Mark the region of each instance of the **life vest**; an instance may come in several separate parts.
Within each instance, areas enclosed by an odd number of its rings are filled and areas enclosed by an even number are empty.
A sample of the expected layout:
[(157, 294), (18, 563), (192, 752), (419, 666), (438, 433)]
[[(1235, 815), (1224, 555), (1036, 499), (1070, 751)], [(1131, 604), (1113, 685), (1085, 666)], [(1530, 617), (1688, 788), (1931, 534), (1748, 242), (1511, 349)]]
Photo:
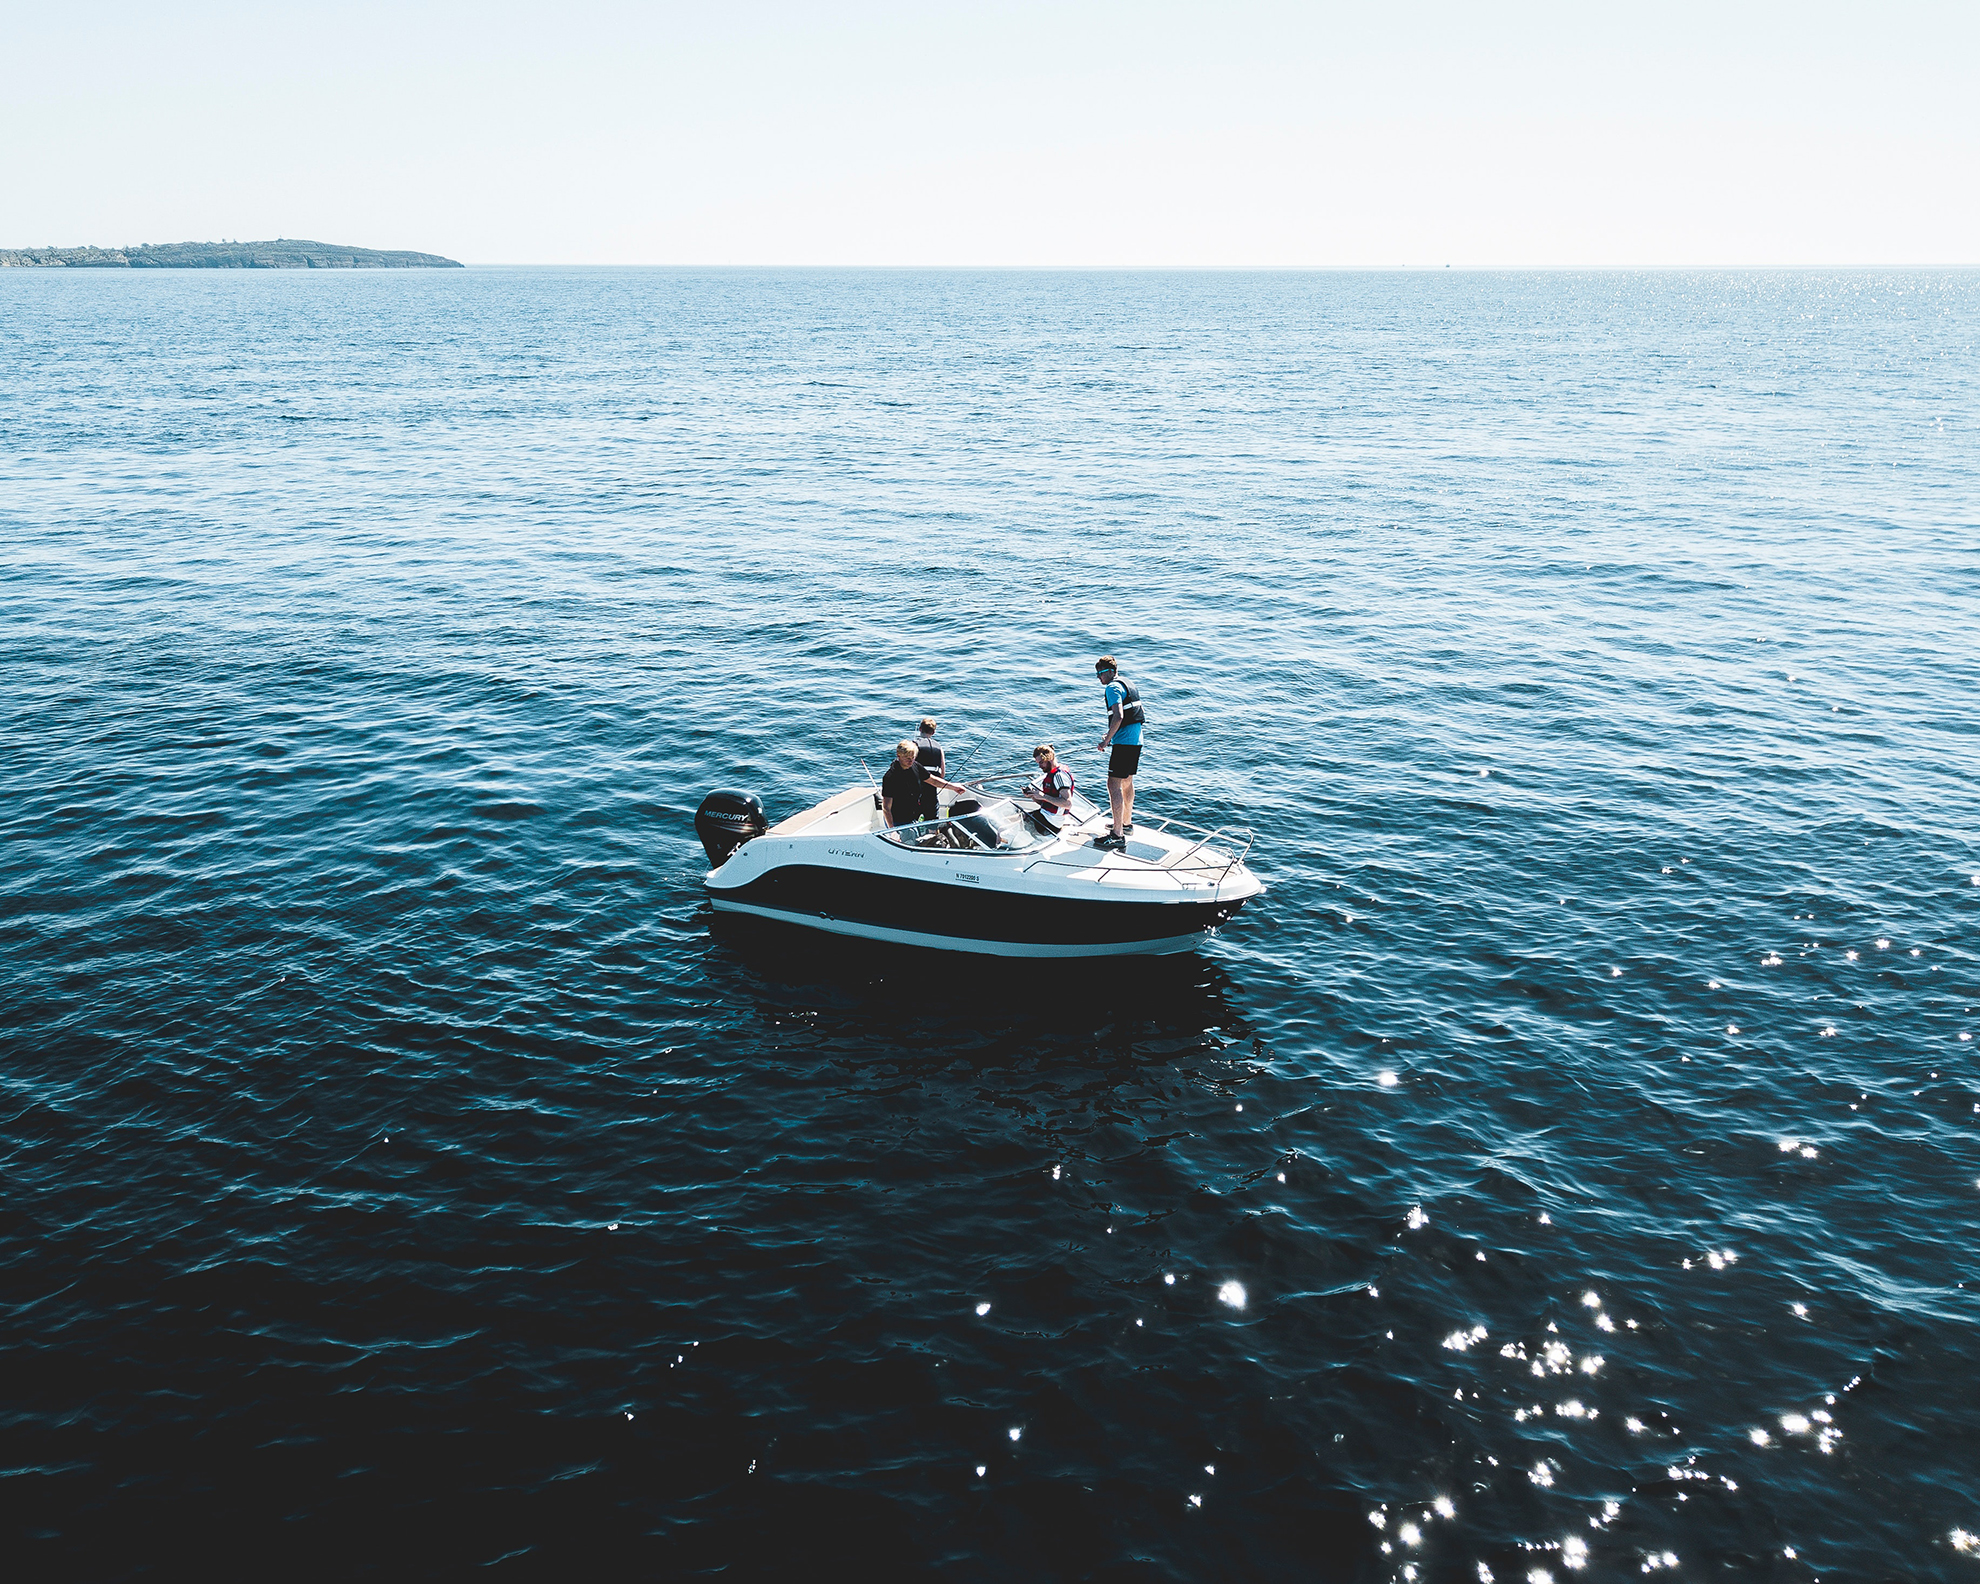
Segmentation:
[(1146, 717), (1141, 702), (1141, 696), (1135, 686), (1124, 677), (1117, 674), (1113, 680), (1123, 691), (1122, 710), (1122, 722), (1124, 726), (1145, 724)]
[[(1042, 774), (1040, 790), (1049, 797), (1063, 796), (1069, 806), (1076, 787), (1076, 780), (1070, 768), (1058, 761), (1052, 771)], [(1070, 807), (1063, 811), (1054, 806), (1040, 805), (1036, 811), (1037, 816), (1052, 830), (1058, 830), (1057, 820), (1075, 818)], [(1060, 776), (1064, 777), (1063, 794), (1056, 788), (1055, 784)]]

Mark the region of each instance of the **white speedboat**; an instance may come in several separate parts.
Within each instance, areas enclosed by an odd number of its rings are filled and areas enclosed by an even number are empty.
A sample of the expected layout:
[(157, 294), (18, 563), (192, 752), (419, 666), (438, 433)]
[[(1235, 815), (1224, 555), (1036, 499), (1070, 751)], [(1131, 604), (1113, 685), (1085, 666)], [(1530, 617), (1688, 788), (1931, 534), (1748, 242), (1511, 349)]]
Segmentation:
[(1078, 792), (1061, 829), (1051, 830), (1027, 799), (994, 790), (1023, 780), (1022, 773), (974, 781), (947, 817), (888, 829), (872, 785), (856, 785), (771, 826), (755, 796), (716, 792), (703, 802), (695, 823), (713, 867), (704, 884), (715, 909), (892, 943), (1007, 957), (1071, 957), (1169, 953), (1190, 949), (1265, 888), (1245, 866), (1252, 833), (1234, 828), (1210, 830), (1140, 814), (1123, 851), (1093, 845), (1108, 830), (1109, 817)]

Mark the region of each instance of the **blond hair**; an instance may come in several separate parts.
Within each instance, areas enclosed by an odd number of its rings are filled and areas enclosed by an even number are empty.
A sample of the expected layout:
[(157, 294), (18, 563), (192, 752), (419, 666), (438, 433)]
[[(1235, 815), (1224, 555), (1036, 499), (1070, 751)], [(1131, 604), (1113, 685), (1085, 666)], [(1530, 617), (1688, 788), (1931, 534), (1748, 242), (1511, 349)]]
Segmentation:
[(1051, 755), (1056, 757), (1056, 751), (1053, 745), (1049, 743), (1041, 743), (1031, 751), (1034, 758), (1040, 755)]
[(903, 739), (897, 745), (896, 751), (897, 755), (904, 753), (912, 757), (918, 755), (918, 746), (913, 739)]
[(934, 717), (923, 717), (918, 727), (920, 731), (932, 736), (938, 731), (938, 724)]

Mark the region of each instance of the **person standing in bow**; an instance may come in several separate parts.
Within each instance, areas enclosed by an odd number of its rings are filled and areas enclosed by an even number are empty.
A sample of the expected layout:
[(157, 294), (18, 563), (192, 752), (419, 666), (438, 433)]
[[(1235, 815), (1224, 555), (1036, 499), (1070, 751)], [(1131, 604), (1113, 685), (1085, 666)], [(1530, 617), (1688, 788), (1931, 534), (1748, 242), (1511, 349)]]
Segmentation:
[(1141, 756), (1143, 726), (1146, 719), (1139, 691), (1120, 674), (1113, 656), (1104, 656), (1095, 662), (1095, 674), (1102, 686), (1109, 729), (1097, 745), (1099, 751), (1111, 751), (1108, 769), (1108, 787), (1112, 825), (1108, 835), (1097, 840), (1095, 846), (1117, 850), (1125, 848), (1127, 835), (1131, 834), (1135, 780)]

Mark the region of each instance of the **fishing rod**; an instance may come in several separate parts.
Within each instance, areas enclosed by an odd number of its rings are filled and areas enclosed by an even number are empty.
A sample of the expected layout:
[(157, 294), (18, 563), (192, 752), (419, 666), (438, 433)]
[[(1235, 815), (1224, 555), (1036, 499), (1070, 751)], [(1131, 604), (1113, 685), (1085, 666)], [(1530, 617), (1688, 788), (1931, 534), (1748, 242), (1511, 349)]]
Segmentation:
[(984, 739), (980, 739), (970, 747), (967, 755), (960, 766), (951, 779), (958, 781), (963, 780), (963, 773), (982, 746)]

